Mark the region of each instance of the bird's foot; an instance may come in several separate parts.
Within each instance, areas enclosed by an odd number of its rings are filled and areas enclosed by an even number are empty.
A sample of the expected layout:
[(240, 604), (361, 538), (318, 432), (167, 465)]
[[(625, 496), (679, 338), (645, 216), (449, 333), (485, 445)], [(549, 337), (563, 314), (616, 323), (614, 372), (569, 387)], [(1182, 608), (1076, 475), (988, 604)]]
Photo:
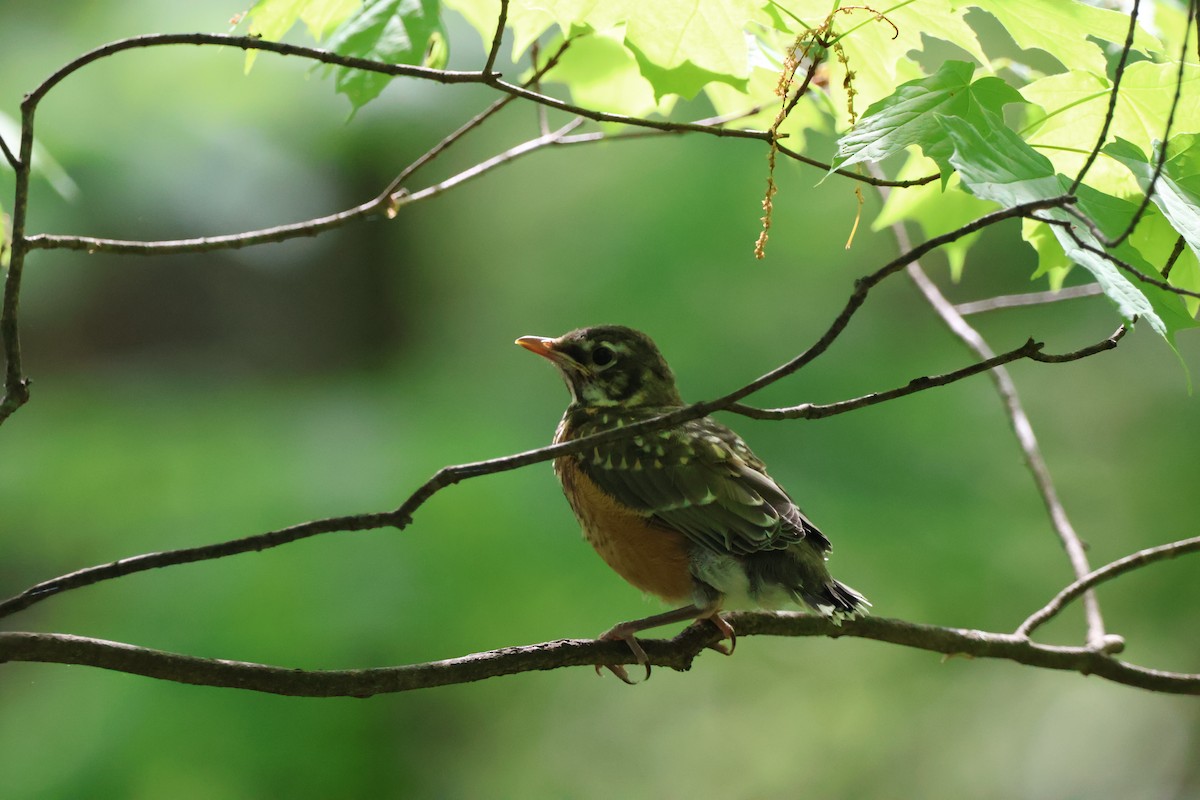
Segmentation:
[(648, 656), (634, 635), (636, 628), (631, 627), (631, 623), (621, 623), (597, 637), (603, 641), (623, 641), (628, 645), (634, 656), (637, 664), (645, 667), (645, 675), (642, 681), (634, 681), (630, 678), (626, 669), (623, 665), (600, 664), (595, 667), (598, 676), (604, 668), (628, 685), (634, 685), (649, 679), (651, 672), (651, 667)]
[[(723, 636), (723, 640), (707, 645), (707, 647), (727, 656), (731, 656), (736, 648), (737, 638), (736, 633), (730, 624), (721, 617), (719, 613), (715, 612), (706, 619), (714, 625)], [(728, 639), (730, 643), (728, 646), (723, 643), (724, 639)]]

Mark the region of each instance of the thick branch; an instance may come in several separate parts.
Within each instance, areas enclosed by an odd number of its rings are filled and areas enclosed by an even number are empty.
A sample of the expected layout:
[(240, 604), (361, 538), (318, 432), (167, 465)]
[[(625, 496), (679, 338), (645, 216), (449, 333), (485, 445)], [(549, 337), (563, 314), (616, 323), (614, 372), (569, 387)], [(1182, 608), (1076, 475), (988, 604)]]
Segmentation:
[[(633, 653), (625, 643), (599, 640), (561, 640), (498, 650), (427, 663), (372, 669), (310, 671), (252, 663), (194, 657), (115, 642), (61, 634), (0, 632), (0, 663), (16, 661), (84, 665), (188, 684), (241, 689), (292, 696), (320, 697), (343, 696), (360, 697), (483, 680), (504, 675), (566, 667), (633, 663)], [(1089, 648), (1042, 645), (1014, 635), (918, 624), (894, 619), (868, 617), (836, 625), (823, 617), (799, 613), (737, 612), (724, 615), (742, 639), (756, 635), (848, 637), (869, 639), (938, 653), (1010, 660), (1030, 666), (1097, 675), (1111, 681), (1162, 693), (1200, 695), (1200, 675), (1160, 671), (1129, 664)], [(641, 640), (652, 665), (689, 670), (696, 656), (722, 636), (707, 622), (690, 626), (672, 640)]]

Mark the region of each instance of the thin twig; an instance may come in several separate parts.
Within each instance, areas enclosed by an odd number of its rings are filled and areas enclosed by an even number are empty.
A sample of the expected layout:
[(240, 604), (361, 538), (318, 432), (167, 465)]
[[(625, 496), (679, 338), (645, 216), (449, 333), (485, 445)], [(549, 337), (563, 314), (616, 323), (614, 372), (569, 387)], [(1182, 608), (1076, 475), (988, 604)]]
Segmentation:
[(9, 147), (7, 141), (0, 135), (0, 150), (2, 150), (5, 158), (14, 172), (20, 170), (21, 166), (21, 162)]
[(1170, 136), (1179, 102), (1181, 98), (1184, 73), (1187, 61), (1186, 57), (1192, 24), (1196, 14), (1196, 0), (1191, 0), (1187, 5), (1187, 21), (1185, 26), (1174, 92), (1162, 135), (1160, 150), (1153, 173), (1143, 194), (1142, 199), (1123, 232), (1114, 239), (1102, 240), (1107, 247), (1115, 247), (1122, 243), (1131, 235), (1151, 203), (1159, 179), (1164, 169)]
[[(516, 99), (514, 95), (506, 95), (494, 101), (486, 108), (444, 138), (428, 151), (408, 165), (376, 198), (380, 203), (392, 197), (412, 175), (431, 162), (470, 132)], [(558, 63), (572, 41), (567, 38), (543, 66), (537, 69), (524, 85), (537, 86), (541, 78)], [(542, 137), (549, 137), (551, 133), (548, 128), (543, 126), (540, 131)]]
[(680, 122), (658, 119), (642, 118), (591, 109), (573, 104), (528, 88), (497, 79), (486, 81), (489, 85), (499, 90), (545, 106), (563, 111), (598, 122), (608, 122), (680, 133), (687, 132), (698, 132), (710, 134), (718, 137), (751, 139), (765, 141), (769, 141), (770, 133), (766, 131), (734, 129), (688, 122)]
[[(907, 180), (891, 180), (878, 175), (873, 176), (839, 168), (833, 173), (869, 185), (883, 187), (904, 188), (925, 185), (941, 179), (940, 173)], [(777, 150), (781, 153), (793, 159), (826, 172), (831, 169), (831, 165), (804, 155), (778, 143)]]
[(500, 4), (498, 19), (483, 71), (488, 76), (499, 76), (494, 71), (495, 63), (502, 43), (504, 30), (507, 22), (509, 0), (499, 0)]
[(48, 598), (66, 591), (129, 575), (154, 569), (220, 558), (250, 552), (260, 551), (325, 533), (371, 530), (396, 524), (391, 513), (370, 513), (316, 520), (268, 532), (214, 544), (143, 554), (78, 570), (37, 584), (0, 603), (0, 618), (16, 613)]
[(385, 75), (413, 77), (445, 84), (476, 83), (487, 83), (490, 77), (482, 71), (460, 71), (442, 70), (413, 65), (393, 64), (362, 58), (341, 55), (325, 50), (246, 36), (198, 33), (180, 34), (150, 34), (131, 37), (111, 42), (80, 55), (54, 72), (25, 97), (22, 104), (36, 106), (47, 93), (65, 78), (88, 64), (123, 51), (184, 44), (228, 47), (246, 50), (263, 50), (286, 56), (296, 56), (332, 65), (358, 69)]
[(960, 369), (939, 375), (916, 378), (901, 387), (828, 404), (808, 403), (790, 407), (764, 409), (737, 403), (726, 410), (752, 418), (767, 420), (794, 419), (820, 419), (888, 401), (929, 389), (950, 384), (1021, 359), (1028, 359), (1044, 363), (1064, 363), (1081, 359), (1115, 348), (1127, 329), (1123, 326), (1113, 334), (1096, 344), (1064, 354), (1046, 354), (1041, 351), (1044, 345), (1031, 339), (1019, 347)]
[(1132, 570), (1160, 560), (1169, 559), (1188, 553), (1200, 551), (1200, 537), (1194, 537), (1143, 550), (1110, 563), (1083, 576), (1062, 590), (1044, 607), (1028, 617), (1013, 634), (1020, 637), (1028, 637), (1037, 629), (1055, 617), (1072, 601), (1085, 592), (1100, 584)]
[(1075, 193), (1097, 158), (1106, 141), (1109, 130), (1114, 117), (1118, 99), (1120, 86), (1133, 45), (1137, 27), (1140, 0), (1134, 0), (1130, 15), (1128, 31), (1114, 74), (1112, 87), (1109, 93), (1109, 103), (1097, 141), (1089, 153), (1082, 167), (1068, 190), (1071, 195)]
[(1179, 295), (1200, 298), (1200, 292), (1172, 285), (1166, 281), (1160, 280), (1144, 273), (1136, 267), (1104, 249), (1096, 246), (1084, 240), (1069, 221), (1049, 218), (1033, 214), (1032, 219), (1062, 228), (1067, 234), (1081, 249), (1099, 256), (1141, 281), (1166, 291)]
[(1168, 279), (1173, 268), (1184, 251), (1186, 241), (1184, 235), (1179, 235), (1167, 260), (1161, 272), (1164, 279)]
[(954, 309), (959, 315), (966, 316), (1002, 309), (1054, 303), (1067, 300), (1102, 295), (1102, 289), (1098, 284), (1092, 283), (1055, 290), (998, 296), (981, 300), (955, 304)]
[(207, 252), (222, 249), (236, 249), (264, 243), (276, 243), (317, 234), (343, 225), (350, 221), (394, 213), (401, 207), (433, 197), (499, 166), (555, 143), (557, 138), (565, 135), (578, 126), (579, 120), (573, 120), (554, 132), (522, 143), (453, 176), (423, 189), (399, 196), (382, 193), (366, 203), (328, 216), (244, 233), (176, 240), (149, 241), (108, 239), (95, 237), (47, 234), (37, 234), (27, 238), (29, 249), (63, 249), (136, 255), (156, 255)]

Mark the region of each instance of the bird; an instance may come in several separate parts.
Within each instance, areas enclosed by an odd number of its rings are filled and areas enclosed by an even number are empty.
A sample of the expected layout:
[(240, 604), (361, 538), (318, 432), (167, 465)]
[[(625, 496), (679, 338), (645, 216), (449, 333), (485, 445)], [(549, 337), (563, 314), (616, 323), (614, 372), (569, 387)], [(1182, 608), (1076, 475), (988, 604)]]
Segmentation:
[[(766, 470), (764, 463), (734, 431), (707, 415), (661, 429), (640, 431), (554, 458), (554, 471), (586, 539), (613, 570), (635, 587), (678, 607), (670, 611), (617, 624), (598, 638), (624, 641), (650, 676), (649, 658), (635, 636), (642, 631), (682, 621), (710, 620), (723, 636), (713, 648), (730, 655), (737, 635), (720, 613), (725, 609), (806, 606), (837, 621), (864, 615), (870, 604), (861, 593), (832, 578), (825, 564), (831, 543)], [(626, 427), (685, 407), (672, 372), (653, 340), (645, 333), (617, 324), (576, 329), (557, 337), (521, 336), (514, 343), (552, 362), (564, 381), (571, 399), (553, 437), (556, 444)], [(624, 681), (632, 684), (623, 666), (599, 664)]]

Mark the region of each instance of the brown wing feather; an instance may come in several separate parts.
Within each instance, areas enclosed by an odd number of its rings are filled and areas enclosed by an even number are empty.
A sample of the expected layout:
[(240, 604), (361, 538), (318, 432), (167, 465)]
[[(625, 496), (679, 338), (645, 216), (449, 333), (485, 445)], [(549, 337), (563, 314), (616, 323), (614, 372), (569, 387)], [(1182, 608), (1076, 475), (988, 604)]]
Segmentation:
[[(712, 550), (741, 554), (780, 549), (805, 539), (820, 551), (827, 551), (830, 543), (799, 510), (783, 489), (764, 471), (762, 463), (731, 430), (707, 417), (669, 430), (641, 435), (598, 446), (578, 456), (577, 465), (598, 487), (624, 504)], [(574, 432), (576, 437), (613, 426), (615, 411), (593, 412), (579, 421)], [(662, 410), (646, 409), (621, 413), (623, 425), (660, 414)]]

